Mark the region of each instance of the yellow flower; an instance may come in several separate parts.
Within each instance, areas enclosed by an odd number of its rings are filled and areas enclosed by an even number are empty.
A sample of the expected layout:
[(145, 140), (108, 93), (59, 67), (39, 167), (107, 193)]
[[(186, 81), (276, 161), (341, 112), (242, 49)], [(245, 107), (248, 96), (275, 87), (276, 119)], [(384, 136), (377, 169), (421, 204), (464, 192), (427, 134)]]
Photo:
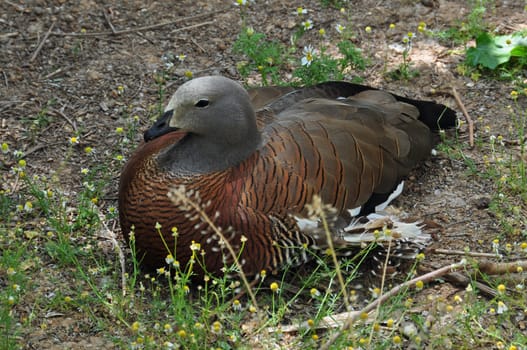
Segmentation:
[(72, 136), (74, 137), (71, 137), (69, 141), (70, 141), (70, 144), (78, 144), (79, 142), (79, 141), (78, 137)]
[(503, 284), (499, 284), (497, 287), (497, 291), (501, 294), (505, 293), (506, 289), (506, 286)]
[(312, 337), (313, 340), (316, 341), (320, 338), (319, 337), (317, 334), (313, 334)]
[(65, 298), (64, 296), (64, 300), (66, 303), (70, 303), (72, 300), (72, 298), (68, 296), (66, 296)]
[(85, 153), (88, 154), (92, 153), (93, 151), (92, 147), (87, 146), (87, 147), (84, 148)]
[(389, 28), (390, 29), (394, 29), (396, 25), (394, 23), (390, 23)]
[(24, 159), (20, 159), (18, 162), (18, 165), (22, 168), (26, 167), (26, 163), (27, 164), (25, 160)]
[(372, 32), (372, 28), (370, 26), (366, 26), (365, 28), (365, 32), (367, 33), (371, 33)]
[(273, 281), (270, 285), (270, 287), (271, 291), (276, 293), (277, 292), (279, 291), (279, 287), (278, 283), (274, 282)]
[(33, 205), (31, 201), (26, 201), (26, 202), (24, 206), (24, 211), (29, 212), (27, 213), (32, 212), (33, 209)]
[(516, 90), (512, 90), (510, 94), (511, 98), (513, 99), (517, 99), (518, 97), (518, 92)]
[(242, 308), (242, 306), (239, 300), (237, 300), (237, 299), (233, 301), (233, 309), (237, 311), (241, 310)]
[(117, 127), (115, 130), (116, 133), (118, 134), (122, 134), (124, 131), (125, 130), (121, 127)]
[(168, 334), (172, 333), (173, 329), (171, 325), (167, 323), (167, 325), (166, 323), (163, 327), (165, 333)]
[(131, 328), (133, 332), (137, 332), (138, 331), (140, 327), (140, 323), (137, 321), (135, 321), (131, 326)]
[(177, 334), (178, 334), (179, 337), (183, 338), (187, 337), (185, 336), (187, 335), (185, 330), (179, 330)]
[(315, 288), (312, 288), (310, 291), (311, 297), (314, 297), (312, 298), (320, 296), (320, 292)]
[(297, 15), (301, 16), (302, 15), (307, 14), (308, 10), (301, 7), (298, 7), (297, 10)]
[(186, 78), (191, 79), (193, 77), (193, 73), (191, 71), (187, 70), (184, 74)]
[(211, 327), (212, 332), (216, 334), (220, 333), (222, 329), (222, 326), (220, 322), (218, 321), (214, 321)]
[(422, 290), (424, 286), (424, 284), (422, 280), (418, 280), (420, 281), (417, 281), (415, 285), (417, 290)]
[(400, 336), (397, 335), (393, 337), (392, 340), (394, 344), (398, 345), (402, 343), (402, 340)]
[(8, 144), (4, 142), (3, 144), (2, 142), (1, 149), (3, 153), (8, 153), (9, 151), (9, 146)]
[(318, 31), (321, 36), (325, 36), (326, 32), (324, 28), (320, 28), (322, 29), (318, 29), (320, 30)]

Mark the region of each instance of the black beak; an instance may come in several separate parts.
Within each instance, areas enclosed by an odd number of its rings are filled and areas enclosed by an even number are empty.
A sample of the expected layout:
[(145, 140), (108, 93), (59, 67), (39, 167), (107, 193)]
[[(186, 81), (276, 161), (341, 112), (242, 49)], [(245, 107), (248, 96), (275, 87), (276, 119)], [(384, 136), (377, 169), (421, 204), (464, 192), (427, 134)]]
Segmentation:
[(169, 110), (164, 113), (154, 124), (152, 127), (147, 130), (144, 134), (144, 138), (145, 142), (151, 141), (151, 140), (168, 133), (172, 131), (178, 130), (178, 128), (169, 126), (171, 117), (173, 116), (173, 110)]

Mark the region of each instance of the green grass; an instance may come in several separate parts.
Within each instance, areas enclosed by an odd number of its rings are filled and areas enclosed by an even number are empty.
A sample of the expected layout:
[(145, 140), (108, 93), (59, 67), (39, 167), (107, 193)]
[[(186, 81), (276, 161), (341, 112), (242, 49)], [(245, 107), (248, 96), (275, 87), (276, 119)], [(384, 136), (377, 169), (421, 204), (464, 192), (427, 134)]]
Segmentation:
[[(305, 269), (290, 269), (280, 276), (262, 275), (252, 288), (257, 304), (244, 292), (244, 283), (230, 266), (233, 275), (192, 280), (193, 266), (179, 266), (174, 260), (169, 268), (149, 272), (141, 270), (132, 241), (129, 247), (115, 236), (116, 214), (115, 202), (104, 198), (126, 155), (135, 147), (140, 119), (150, 122), (162, 109), (166, 94), (165, 83), (171, 79), (172, 69), (167, 69), (153, 77), (151, 84), (159, 92), (159, 103), (141, 116), (132, 116), (125, 107), (120, 116), (124, 123), (115, 131), (118, 141), (108, 152), (86, 148), (79, 150), (86, 164), (80, 169), (73, 156), (79, 151), (74, 134), (59, 171), (47, 177), (40, 174), (19, 151), (6, 143), (2, 145), (3, 162), (9, 169), (0, 199), (0, 349), (18, 349), (36, 332), (46, 332), (62, 320), (72, 319), (63, 332), (79, 339), (95, 334), (120, 348), (131, 349), (187, 348), (192, 349), (216, 348), (221, 349), (281, 346), (285, 348), (319, 348), (337, 334), (331, 346), (335, 349), (350, 348), (388, 349), (395, 348), (478, 348), (519, 349), (527, 343), (527, 336), (518, 329), (518, 320), (524, 320), (527, 307), (525, 281), (516, 279), (524, 275), (512, 273), (498, 276), (468, 274), (471, 278), (469, 287), (454, 294), (437, 297), (432, 285), (414, 285), (402, 290), (368, 315), (364, 315), (344, 331), (318, 329), (325, 317), (343, 312), (348, 304), (356, 310), (416, 274), (417, 264), (398, 280), (375, 279), (365, 286), (362, 273), (369, 263), (364, 254), (337, 261), (343, 277), (340, 281), (332, 256), (318, 258)], [(471, 159), (464, 144), (457, 139), (440, 148), (452, 158), (463, 160), (473, 175), (492, 180), (494, 186), (490, 210), (499, 218), (501, 231), (492, 242), (485, 242), (490, 253), (499, 248), (505, 256), (527, 256), (527, 206), (527, 179), (524, 159), (527, 112), (520, 102), (527, 98), (525, 90), (517, 89), (512, 95), (510, 111), (511, 129), (506, 135), (489, 132), (478, 135), (476, 148), (487, 155), (482, 164)], [(351, 23), (345, 23), (349, 31), (330, 47), (323, 40), (311, 42), (306, 32), (296, 35), (293, 43), (286, 44), (270, 40), (263, 34), (244, 27), (233, 49), (244, 60), (238, 67), (241, 77), (260, 75), (263, 84), (283, 84), (285, 75), (292, 74), (294, 84), (309, 84), (332, 79), (357, 79), (355, 72), (367, 68), (368, 58), (350, 39)], [(24, 122), (34, 137), (53, 121), (44, 108), (42, 112)], [(413, 79), (409, 46), (397, 70), (399, 79)], [(79, 184), (74, 193), (60, 181), (67, 168), (78, 169)], [(316, 48), (310, 64), (302, 64), (303, 48), (311, 45)], [(300, 325), (297, 333), (285, 334), (275, 329), (282, 325)], [(496, 295), (486, 296), (475, 281), (486, 282)], [(194, 263), (198, 265), (201, 255), (197, 249)], [(435, 281), (434, 286), (440, 290), (445, 284)], [(513, 146), (506, 144), (505, 139), (518, 141)], [(467, 270), (473, 261), (468, 257)]]

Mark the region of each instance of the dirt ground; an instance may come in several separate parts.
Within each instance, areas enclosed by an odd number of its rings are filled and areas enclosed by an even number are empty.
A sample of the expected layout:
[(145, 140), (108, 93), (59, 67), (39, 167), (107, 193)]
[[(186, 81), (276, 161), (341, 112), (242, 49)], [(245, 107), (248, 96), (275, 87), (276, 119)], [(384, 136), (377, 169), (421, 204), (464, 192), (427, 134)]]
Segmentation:
[[(82, 186), (80, 168), (93, 167), (115, 149), (117, 141), (116, 128), (125, 126), (130, 115), (138, 115), (140, 132), (152, 123), (153, 112), (159, 104), (159, 88), (155, 77), (166, 68), (166, 58), (184, 54), (186, 58), (171, 70), (166, 87), (167, 94), (171, 94), (186, 80), (185, 71), (191, 71), (194, 76), (217, 74), (240, 79), (235, 66), (241, 57), (232, 52), (232, 45), (241, 29), (242, 21), (239, 10), (231, 1), (213, 0), (185, 0), (170, 2), (146, 1), (116, 1), (111, 3), (93, 0), (57, 1), (32, 0), (24, 1), (11, 0), (0, 3), (0, 140), (23, 152), (30, 172), (50, 176), (58, 173), (64, 191), (74, 198)], [(465, 17), (470, 10), (466, 1), (382, 1), (372, 0), (354, 1), (346, 13), (323, 6), (319, 0), (300, 1), (256, 0), (249, 7), (245, 16), (248, 25), (272, 38), (287, 43), (298, 20), (294, 14), (300, 5), (308, 10), (316, 28), (302, 37), (298, 44), (299, 51), (316, 38), (318, 29), (326, 27), (328, 46), (336, 36), (335, 25), (349, 20), (357, 35), (355, 43), (372, 62), (364, 72), (351, 72), (350, 76), (362, 76), (366, 84), (386, 89), (410, 97), (436, 100), (460, 111), (449, 89), (455, 87), (476, 124), (477, 137), (485, 143), (492, 133), (510, 139), (510, 117), (506, 107), (511, 104), (510, 87), (506, 81), (484, 80), (474, 81), (457, 73), (456, 67), (463, 57), (462, 47), (440, 45), (437, 40), (423, 37), (416, 41), (410, 59), (421, 74), (410, 81), (391, 81), (384, 78), (383, 69), (397, 66), (402, 59), (393, 46), (409, 31), (416, 31), (419, 22), (424, 21), (431, 30), (448, 29)], [(498, 220), (488, 209), (488, 203), (495, 191), (494, 184), (474, 175), (469, 169), (465, 160), (440, 154), (430, 160), (410, 178), (404, 194), (395, 204), (411, 215), (435, 220), (445, 228), (435, 244), (439, 247), (489, 252), (492, 240), (502, 234)], [(526, 27), (524, 1), (495, 1), (494, 10), (486, 12), (484, 20), (499, 32), (509, 33)], [(104, 209), (116, 205), (118, 177), (123, 163), (115, 160), (108, 168), (115, 175), (99, 205)], [(463, 153), (478, 169), (482, 169), (487, 147), (464, 148)], [(1, 182), (7, 184), (12, 180), (8, 172), (12, 164), (0, 159)], [(435, 256), (433, 262), (440, 266), (460, 258), (449, 256)], [(71, 154), (69, 139), (78, 134), (79, 143)], [(463, 127), (459, 134), (460, 142), (466, 144), (467, 136)], [(88, 145), (96, 152), (89, 156), (83, 151)], [(258, 83), (258, 74), (253, 74), (249, 82)], [(142, 133), (138, 133), (132, 144), (138, 144)], [(397, 26), (392, 32), (387, 30), (391, 22)], [(369, 33), (364, 30), (367, 25), (373, 29)]]

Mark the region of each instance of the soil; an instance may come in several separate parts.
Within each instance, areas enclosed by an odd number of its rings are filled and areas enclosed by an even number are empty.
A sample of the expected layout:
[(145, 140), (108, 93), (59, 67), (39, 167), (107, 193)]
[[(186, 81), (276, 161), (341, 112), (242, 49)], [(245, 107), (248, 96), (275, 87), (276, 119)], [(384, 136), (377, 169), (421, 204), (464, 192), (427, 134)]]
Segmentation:
[[(0, 141), (25, 154), (29, 173), (60, 178), (61, 190), (74, 200), (82, 187), (80, 169), (97, 167), (109, 155), (121, 151), (115, 147), (122, 138), (115, 130), (130, 124), (130, 116), (139, 115), (139, 131), (123, 154), (126, 159), (134, 145), (140, 143), (141, 133), (153, 122), (160, 103), (160, 73), (167, 70), (167, 59), (175, 64), (164, 78), (164, 88), (169, 96), (186, 80), (185, 71), (191, 71), (194, 76), (219, 74), (238, 79), (237, 64), (242, 58), (233, 52), (232, 46), (242, 27), (241, 11), (229, 0), (183, 0), (175, 2), (133, 1), (106, 2), (91, 0), (64, 1), (27, 0), (23, 1), (5, 1), (0, 4)], [(483, 169), (490, 134), (501, 135), (507, 140), (514, 140), (509, 110), (511, 85), (508, 81), (480, 79), (475, 81), (459, 74), (455, 68), (463, 59), (463, 48), (422, 36), (415, 41), (411, 54), (413, 68), (420, 74), (409, 81), (387, 79), (383, 72), (397, 67), (402, 61), (396, 45), (408, 31), (415, 31), (422, 20), (433, 31), (448, 29), (463, 21), (470, 11), (468, 2), (440, 0), (426, 1), (356, 1), (343, 13), (316, 0), (299, 1), (257, 0), (248, 7), (244, 16), (246, 23), (269, 38), (288, 44), (297, 23), (296, 8), (300, 6), (309, 10), (307, 17), (313, 20), (315, 27), (298, 41), (298, 52), (311, 42), (319, 42), (318, 29), (326, 28), (325, 44), (331, 47), (338, 35), (334, 28), (337, 23), (348, 23), (356, 34), (354, 41), (371, 63), (365, 71), (350, 72), (349, 77), (363, 77), (363, 83), (415, 98), (436, 100), (460, 111), (451, 92), (452, 86), (458, 90), (464, 105), (475, 122), (476, 137), (483, 145), (470, 149), (465, 124), (456, 135), (448, 135), (461, 143), (465, 159), (440, 153), (429, 160), (410, 177), (403, 196), (394, 203), (411, 216), (434, 220), (444, 227), (435, 244), (439, 248), (491, 252), (490, 244), (494, 238), (506, 239), (498, 220), (487, 207), (496, 190), (494, 183), (475, 174)], [(102, 348), (112, 346), (94, 334), (90, 339), (77, 339), (70, 317), (51, 318), (48, 329), (55, 328), (53, 332), (36, 331), (30, 335), (29, 342), (40, 348)], [(495, 1), (493, 9), (486, 12), (483, 19), (499, 33), (508, 33), (526, 28), (524, 1)], [(118, 159), (105, 166), (114, 175), (98, 205), (102, 211), (116, 205), (118, 178), (122, 164)], [(8, 170), (13, 164), (2, 158), (0, 165), (3, 186), (11, 187), (13, 178)], [(457, 256), (436, 255), (432, 259), (432, 266), (441, 266), (461, 259)], [(249, 76), (249, 84), (257, 84), (261, 81), (258, 73)], [(455, 286), (436, 291), (446, 295), (454, 292)], [(78, 143), (72, 150), (69, 139), (78, 135)], [(83, 150), (89, 146), (95, 150), (91, 156)], [(176, 58), (180, 53), (187, 56), (181, 63)], [(291, 80), (291, 74), (285, 73), (284, 81)], [(524, 99), (519, 101), (525, 111), (527, 106)], [(83, 316), (75, 315), (76, 326)], [(468, 167), (469, 162), (475, 167), (476, 173)], [(387, 30), (392, 22), (396, 29)], [(112, 220), (108, 227), (117, 227)]]

